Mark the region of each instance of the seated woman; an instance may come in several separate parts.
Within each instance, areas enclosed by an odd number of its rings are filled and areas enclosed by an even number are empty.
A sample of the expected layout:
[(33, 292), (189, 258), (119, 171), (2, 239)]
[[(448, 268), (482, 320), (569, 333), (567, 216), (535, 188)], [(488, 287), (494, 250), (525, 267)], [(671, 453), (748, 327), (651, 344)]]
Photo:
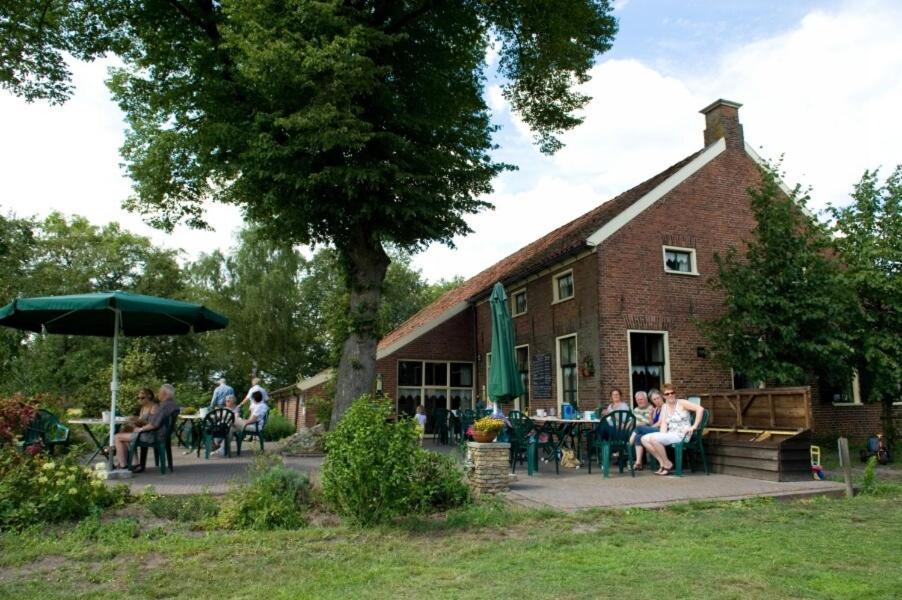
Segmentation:
[[(653, 388), (649, 391), (648, 396), (651, 400), (651, 404), (648, 408), (647, 419), (645, 423), (641, 423), (636, 408), (633, 413), (637, 415), (637, 425), (634, 435), (634, 443), (636, 447), (636, 462), (635, 466), (636, 470), (644, 470), (644, 448), (641, 442), (643, 436), (649, 433), (659, 432), (658, 423), (660, 416), (662, 406), (664, 402), (662, 395), (658, 390)], [(637, 394), (637, 405), (639, 401)]]
[(175, 388), (169, 384), (164, 384), (160, 389), (158, 394), (159, 402), (157, 410), (151, 414), (147, 423), (143, 425), (135, 427), (132, 432), (119, 432), (114, 437), (117, 460), (116, 468), (121, 469), (131, 468), (134, 472), (139, 472), (144, 469), (125, 464), (129, 446), (132, 440), (136, 438), (146, 441), (152, 441), (157, 434), (157, 430), (161, 428), (172, 414), (179, 411), (179, 407), (175, 401)]
[(149, 422), (151, 417), (158, 410), (158, 404), (153, 392), (148, 388), (142, 388), (138, 394), (138, 414), (130, 417), (126, 423), (122, 425), (119, 431), (129, 433)]
[[(244, 431), (251, 433), (260, 433), (260, 427), (269, 410), (268, 406), (262, 392), (258, 390), (252, 392), (250, 396), (250, 416), (246, 420), (238, 416), (238, 407), (231, 408), (236, 414), (231, 431), (233, 433)], [(225, 456), (225, 446), (223, 443), (216, 452), (216, 456)]]
[[(660, 426), (660, 431), (655, 433), (648, 433), (642, 437), (642, 445), (647, 450), (657, 459), (661, 467), (655, 474), (660, 475), (669, 475), (674, 465), (669, 459), (666, 452), (666, 446), (673, 445), (690, 438), (699, 426), (704, 414), (704, 410), (701, 406), (676, 397), (675, 390), (671, 384), (666, 384), (662, 387), (665, 403), (661, 411)], [(689, 414), (694, 412), (694, 421)]]
[(604, 409), (604, 414), (619, 410), (629, 410), (629, 406), (622, 400), (622, 395), (620, 389), (614, 388), (611, 392), (611, 400), (609, 405)]

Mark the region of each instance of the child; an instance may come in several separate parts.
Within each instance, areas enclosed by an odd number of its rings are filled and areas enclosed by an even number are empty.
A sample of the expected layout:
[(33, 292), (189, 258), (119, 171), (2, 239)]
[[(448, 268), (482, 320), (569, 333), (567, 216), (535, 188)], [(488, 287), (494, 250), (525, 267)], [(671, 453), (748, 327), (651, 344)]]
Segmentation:
[(425, 407), (422, 405), (417, 405), (415, 419), (417, 423), (417, 428), (419, 431), (421, 441), (424, 437), (425, 431), (425, 426), (427, 421), (427, 417), (425, 413)]

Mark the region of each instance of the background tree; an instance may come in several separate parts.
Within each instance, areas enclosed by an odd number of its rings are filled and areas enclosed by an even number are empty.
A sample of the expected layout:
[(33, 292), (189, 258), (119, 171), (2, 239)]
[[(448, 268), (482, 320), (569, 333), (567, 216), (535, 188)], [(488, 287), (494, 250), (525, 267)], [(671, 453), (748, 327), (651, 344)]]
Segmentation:
[(850, 204), (844, 207), (831, 207), (829, 211), (834, 220), (834, 247), (843, 266), (843, 277), (857, 301), (850, 324), (863, 401), (882, 402), (884, 430), (889, 440), (895, 439), (895, 429), (892, 417), (893, 403), (902, 399), (902, 164), (881, 183), (877, 171), (867, 171), (855, 186)]
[(752, 210), (757, 223), (744, 251), (732, 247), (725, 256), (715, 256), (719, 276), (712, 283), (726, 294), (725, 312), (721, 317), (701, 325), (712, 344), (714, 353), (724, 365), (744, 374), (751, 380), (787, 384), (804, 384), (814, 375), (832, 384), (847, 384), (851, 379), (852, 340), (848, 332), (850, 313), (850, 292), (844, 285), (838, 266), (829, 256), (831, 240), (825, 227), (805, 211), (810, 197), (797, 186), (788, 196), (781, 191), (778, 172), (771, 166), (761, 169), (761, 186), (749, 190)]
[[(456, 2), (413, 0), (401, 2), (284, 0), (86, 0), (69, 4), (73, 13), (91, 16), (104, 30), (77, 48), (86, 56), (100, 44), (119, 55), (126, 66), (113, 76), (110, 86), (127, 119), (129, 128), (122, 152), (136, 192), (128, 205), (165, 229), (181, 220), (203, 226), (203, 203), (209, 199), (241, 206), (249, 219), (265, 226), (271, 235), (292, 242), (333, 244), (343, 266), (350, 305), (348, 335), (342, 348), (333, 421), (360, 395), (369, 391), (374, 378), (379, 308), (389, 258), (386, 244), (413, 251), (470, 231), (463, 217), (484, 208), (493, 177), (508, 166), (491, 159), (493, 126), (483, 93), (486, 50), (493, 38), (500, 42), (500, 70), (506, 99), (534, 131), (541, 150), (552, 153), (560, 145), (555, 136), (581, 122), (574, 112), (588, 100), (575, 87), (586, 80), (595, 56), (609, 48), (617, 27), (608, 0), (475, 0)], [(57, 81), (59, 73), (36, 71), (33, 76)], [(71, 38), (64, 36), (56, 47), (69, 50)], [(17, 12), (6, 11), (7, 18), (24, 20)]]

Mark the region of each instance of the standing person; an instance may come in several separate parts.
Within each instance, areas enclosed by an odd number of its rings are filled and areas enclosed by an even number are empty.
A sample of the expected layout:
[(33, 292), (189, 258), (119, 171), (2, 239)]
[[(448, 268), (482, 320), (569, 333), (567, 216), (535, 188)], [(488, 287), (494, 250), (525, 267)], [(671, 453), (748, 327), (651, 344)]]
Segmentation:
[(225, 405), (226, 399), (230, 396), (234, 396), (235, 393), (232, 387), (227, 385), (225, 378), (220, 378), (217, 386), (214, 390), (209, 407), (211, 410)]
[(425, 407), (420, 403), (416, 408), (416, 413), (415, 415), (416, 425), (420, 436), (421, 442), (423, 438), (425, 433), (425, 428), (427, 420), (427, 416), (425, 411)]
[[(158, 391), (159, 405), (156, 411), (150, 417), (150, 421), (145, 425), (136, 428), (131, 432), (120, 432), (114, 436), (117, 461), (117, 468), (122, 469), (132, 467), (126, 464), (129, 446), (132, 440), (140, 436), (141, 441), (152, 441), (169, 417), (181, 409), (175, 401), (175, 390), (171, 384), (163, 384)], [(139, 466), (131, 469), (139, 473)]]
[[(655, 474), (660, 475), (669, 475), (674, 466), (667, 456), (666, 446), (676, 444), (691, 437), (700, 425), (704, 412), (704, 408), (684, 399), (677, 399), (674, 386), (666, 383), (662, 388), (665, 402), (661, 412), (660, 425), (660, 431), (656, 433), (650, 433), (642, 437), (642, 444), (658, 461), (661, 468)], [(689, 414), (694, 412), (694, 421)]]
[(260, 392), (262, 395), (263, 401), (268, 402), (269, 396), (266, 390), (260, 385), (261, 381), (259, 377), (254, 377), (251, 381), (252, 387), (248, 391), (244, 398), (238, 406), (240, 407), (250, 400), (255, 392)]

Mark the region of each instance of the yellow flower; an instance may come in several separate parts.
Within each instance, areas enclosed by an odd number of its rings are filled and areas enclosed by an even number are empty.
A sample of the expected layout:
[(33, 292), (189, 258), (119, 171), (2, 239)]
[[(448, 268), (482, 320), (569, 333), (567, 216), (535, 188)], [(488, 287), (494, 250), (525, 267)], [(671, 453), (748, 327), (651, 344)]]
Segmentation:
[(70, 488), (69, 488), (68, 492), (70, 495), (74, 495), (78, 493), (78, 492), (77, 488), (73, 487), (72, 487)]
[(48, 482), (48, 478), (46, 476), (42, 476), (38, 478), (38, 482), (42, 484), (44, 484)]
[(103, 486), (104, 485), (102, 481), (98, 479), (95, 479), (92, 483), (93, 486), (99, 488)]
[(48, 470), (54, 468), (55, 464), (55, 463), (51, 461), (43, 464), (41, 468), (44, 470)]

